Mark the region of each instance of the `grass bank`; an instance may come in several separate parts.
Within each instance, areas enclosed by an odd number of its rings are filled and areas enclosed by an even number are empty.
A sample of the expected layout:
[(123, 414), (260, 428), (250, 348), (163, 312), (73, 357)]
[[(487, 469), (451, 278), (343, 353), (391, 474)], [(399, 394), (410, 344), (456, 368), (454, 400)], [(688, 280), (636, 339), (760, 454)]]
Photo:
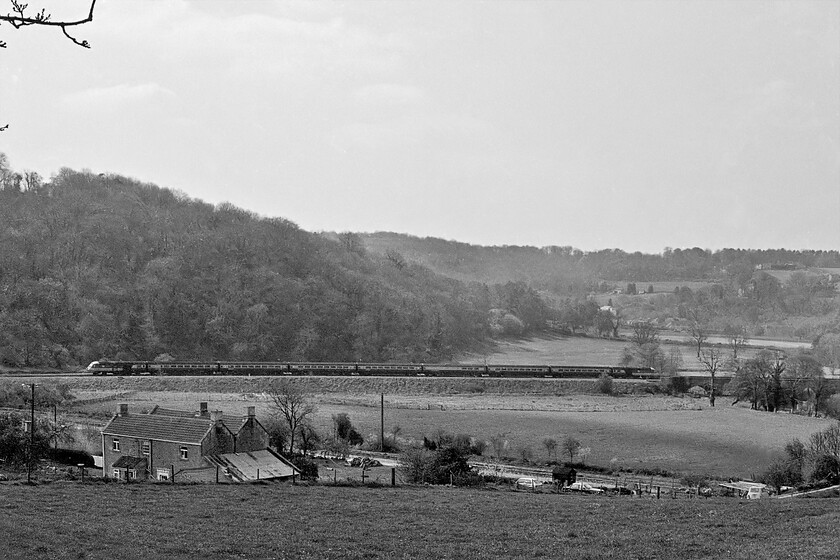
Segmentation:
[(772, 559), (785, 557), (835, 559), (840, 542), (836, 528), (840, 522), (836, 499), (763, 500), (742, 503), (735, 499), (661, 500), (419, 487), (377, 488), (273, 485), (191, 486), (57, 483), (38, 487), (3, 485), (4, 507), (0, 519), (3, 559), (130, 559), (166, 558), (172, 560), (199, 558), (298, 559), (523, 559), (546, 558), (585, 559), (607, 558), (684, 559), (717, 558)]

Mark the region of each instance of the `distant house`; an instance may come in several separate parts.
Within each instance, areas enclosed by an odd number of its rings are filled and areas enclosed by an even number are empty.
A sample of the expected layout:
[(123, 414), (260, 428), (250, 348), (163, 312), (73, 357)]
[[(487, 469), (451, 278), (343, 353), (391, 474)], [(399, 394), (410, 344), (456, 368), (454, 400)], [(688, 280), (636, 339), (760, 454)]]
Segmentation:
[(102, 430), (103, 460), (103, 473), (105, 477), (121, 480), (167, 480), (214, 481), (218, 480), (237, 481), (249, 480), (247, 468), (238, 470), (235, 477), (225, 465), (229, 464), (236, 468), (236, 461), (225, 459), (227, 455), (255, 454), (252, 460), (261, 465), (260, 478), (278, 478), (291, 477), (297, 472), (291, 464), (268, 449), (269, 434), (255, 416), (255, 406), (248, 407), (245, 416), (226, 418), (221, 411), (208, 412), (207, 403), (200, 403), (199, 411), (194, 412), (166, 409), (157, 406), (148, 414), (130, 414), (126, 404), (121, 404), (119, 411)]

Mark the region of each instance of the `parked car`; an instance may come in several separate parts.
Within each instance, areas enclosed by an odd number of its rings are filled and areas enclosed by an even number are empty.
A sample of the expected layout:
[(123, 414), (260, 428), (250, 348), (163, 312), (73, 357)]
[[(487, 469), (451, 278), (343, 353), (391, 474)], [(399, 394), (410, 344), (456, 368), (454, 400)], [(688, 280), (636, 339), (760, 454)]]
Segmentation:
[(569, 490), (594, 494), (600, 494), (604, 493), (604, 489), (594, 487), (588, 483), (580, 481), (577, 481), (568, 486)]
[(540, 486), (544, 483), (532, 477), (523, 477), (516, 480), (515, 484), (516, 488), (532, 489), (536, 489), (537, 486)]

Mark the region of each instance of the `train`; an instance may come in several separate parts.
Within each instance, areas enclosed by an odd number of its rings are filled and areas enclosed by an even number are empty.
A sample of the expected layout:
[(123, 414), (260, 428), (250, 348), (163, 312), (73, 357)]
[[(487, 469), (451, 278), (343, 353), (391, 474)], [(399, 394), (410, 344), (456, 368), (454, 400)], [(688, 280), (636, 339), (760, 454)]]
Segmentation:
[(350, 376), (405, 376), (428, 377), (487, 377), (510, 378), (540, 377), (551, 378), (596, 378), (604, 374), (617, 378), (651, 378), (657, 376), (654, 368), (619, 366), (520, 365), (460, 364), (388, 363), (338, 362), (241, 362), (219, 361), (212, 362), (190, 361), (155, 362), (151, 361), (116, 361), (102, 360), (89, 363), (86, 371), (94, 375), (188, 375), (192, 376), (221, 375)]

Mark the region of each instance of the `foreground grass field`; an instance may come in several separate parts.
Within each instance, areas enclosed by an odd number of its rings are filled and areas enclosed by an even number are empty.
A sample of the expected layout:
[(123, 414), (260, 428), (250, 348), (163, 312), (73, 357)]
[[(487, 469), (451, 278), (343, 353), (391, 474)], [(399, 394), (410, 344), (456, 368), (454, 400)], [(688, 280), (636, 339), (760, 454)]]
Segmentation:
[(762, 500), (750, 502), (722, 498), (682, 500), (543, 494), (519, 492), (417, 487), (383, 488), (271, 485), (193, 486), (56, 483), (34, 487), (0, 484), (3, 503), (0, 513), (0, 557), (7, 559), (146, 559), (231, 558), (264, 559), (522, 559), (545, 558), (584, 559), (613, 558), (619, 559), (784, 558), (835, 559), (840, 545), (837, 529), (840, 519), (837, 499)]

